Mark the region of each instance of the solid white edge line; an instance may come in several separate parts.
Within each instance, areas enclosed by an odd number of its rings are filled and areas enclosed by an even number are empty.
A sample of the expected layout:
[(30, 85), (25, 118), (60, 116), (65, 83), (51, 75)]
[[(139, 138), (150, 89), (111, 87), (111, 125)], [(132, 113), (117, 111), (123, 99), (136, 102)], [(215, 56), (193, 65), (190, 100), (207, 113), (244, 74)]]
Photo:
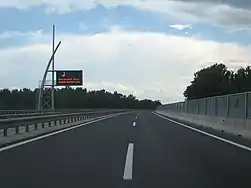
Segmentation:
[(200, 133), (208, 136), (221, 141), (235, 146), (246, 150), (249, 151), (251, 151), (251, 148), (237, 143), (223, 138), (209, 133), (203, 131), (190, 126), (184, 124), (173, 120), (163, 116), (157, 113), (152, 112), (154, 113), (153, 114), (159, 117), (167, 120), (182, 126), (184, 127)]
[(136, 122), (133, 122), (133, 126), (136, 126)]
[(133, 143), (129, 143), (127, 153), (125, 165), (123, 179), (126, 180), (130, 180), (132, 179), (133, 167), (133, 151), (134, 147)]
[(118, 114), (114, 114), (101, 117), (95, 120), (90, 121), (85, 123), (74, 126), (60, 130), (50, 133), (40, 136), (38, 136), (34, 138), (23, 141), (21, 141), (17, 143), (6, 146), (0, 148), (0, 152), (16, 147), (32, 142), (49, 137), (55, 135), (68, 131), (74, 129), (81, 127), (85, 125), (91, 124), (96, 122), (100, 121), (114, 117), (124, 114), (127, 114), (125, 113), (120, 113)]

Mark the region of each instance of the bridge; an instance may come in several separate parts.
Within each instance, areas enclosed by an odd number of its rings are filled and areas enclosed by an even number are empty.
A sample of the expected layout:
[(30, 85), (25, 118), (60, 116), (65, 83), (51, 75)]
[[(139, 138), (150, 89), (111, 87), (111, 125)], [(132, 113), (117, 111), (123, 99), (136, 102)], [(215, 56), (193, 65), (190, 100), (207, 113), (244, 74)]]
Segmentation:
[(33, 112), (21, 112), (29, 116), (8, 117), (0, 119), (0, 179), (1, 186), (10, 188), (19, 187), (34, 187), (38, 188), (51, 187), (90, 187), (94, 188), (103, 187), (142, 187), (146, 188), (159, 187), (229, 187), (250, 187), (251, 183), (249, 175), (251, 168), (251, 141), (243, 137), (181, 121), (170, 117), (167, 109), (163, 114), (163, 106), (154, 111), (144, 110), (100, 110), (88, 111), (82, 110), (71, 112), (64, 111), (51, 114), (40, 114), (32, 115)]

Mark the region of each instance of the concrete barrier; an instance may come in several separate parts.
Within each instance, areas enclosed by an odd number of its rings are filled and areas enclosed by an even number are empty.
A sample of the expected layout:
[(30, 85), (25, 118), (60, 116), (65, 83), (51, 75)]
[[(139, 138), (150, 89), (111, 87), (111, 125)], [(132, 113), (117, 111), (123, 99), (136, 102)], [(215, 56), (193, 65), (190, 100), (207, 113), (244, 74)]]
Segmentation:
[(197, 114), (183, 113), (179, 112), (179, 113), (166, 110), (157, 110), (156, 112), (161, 115), (168, 117), (175, 120), (187, 122), (187, 123), (215, 129), (216, 130), (223, 131), (232, 134), (244, 137), (245, 138), (251, 139), (251, 119), (223, 117), (210, 116), (206, 115)]

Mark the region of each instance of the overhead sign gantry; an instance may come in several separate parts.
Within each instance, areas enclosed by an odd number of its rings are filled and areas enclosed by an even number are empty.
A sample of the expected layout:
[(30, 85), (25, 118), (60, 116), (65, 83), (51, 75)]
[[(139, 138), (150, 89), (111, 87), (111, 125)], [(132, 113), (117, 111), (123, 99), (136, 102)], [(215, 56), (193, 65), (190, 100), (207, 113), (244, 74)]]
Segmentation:
[[(55, 27), (53, 24), (53, 37), (52, 54), (50, 59), (45, 70), (41, 84), (39, 87), (38, 97), (37, 106), (37, 110), (39, 111), (48, 110), (52, 110), (52, 112), (55, 108), (54, 107), (54, 92), (55, 86), (67, 86), (65, 87), (72, 86), (78, 86), (83, 85), (83, 71), (81, 70), (55, 70), (55, 68), (54, 57), (61, 43), (61, 40), (58, 44), (55, 49)], [(50, 84), (45, 84), (48, 73), (51, 73), (52, 77), (52, 83)], [(56, 74), (56, 81), (55, 78), (55, 72)]]

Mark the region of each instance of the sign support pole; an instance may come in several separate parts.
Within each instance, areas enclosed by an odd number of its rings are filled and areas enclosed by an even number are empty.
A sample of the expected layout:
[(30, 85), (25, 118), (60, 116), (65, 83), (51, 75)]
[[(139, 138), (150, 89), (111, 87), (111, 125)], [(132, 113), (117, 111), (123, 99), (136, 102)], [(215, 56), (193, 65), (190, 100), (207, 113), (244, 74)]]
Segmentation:
[[(54, 84), (55, 80), (54, 82), (55, 78), (54, 80), (55, 72), (55, 58), (53, 55), (52, 64), (52, 90), (51, 94), (52, 102), (52, 111), (56, 110), (55, 109), (55, 100), (54, 95), (55, 97), (54, 93), (55, 89), (55, 82)], [(53, 25), (53, 35), (52, 50), (52, 54), (54, 53), (55, 49), (55, 25)]]
[(60, 41), (54, 51), (47, 65), (43, 78), (39, 92), (38, 105), (38, 111), (41, 111), (43, 108), (43, 103), (42, 105), (43, 99), (43, 92), (44, 88), (47, 75), (50, 66), (53, 58), (59, 47), (61, 43), (61, 41)]

